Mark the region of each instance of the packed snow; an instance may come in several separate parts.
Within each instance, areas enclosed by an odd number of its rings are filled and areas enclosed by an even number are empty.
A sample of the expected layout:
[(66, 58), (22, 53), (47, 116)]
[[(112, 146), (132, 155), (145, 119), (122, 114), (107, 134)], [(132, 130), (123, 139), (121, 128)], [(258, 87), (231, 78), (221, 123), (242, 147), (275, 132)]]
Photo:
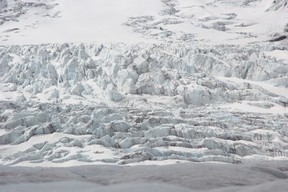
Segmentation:
[(129, 43), (148, 42), (152, 43), (167, 42), (194, 43), (199, 42), (213, 44), (242, 44), (268, 41), (281, 36), (288, 32), (288, 27), (287, 0), (236, 0), (229, 1), (217, 0), (118, 0), (80, 0), (48, 0), (2, 0), (0, 6), (0, 22), (1, 26), (0, 37), (1, 44), (26, 44), (80, 42), (122, 42)]
[[(73, 190), (84, 187), (92, 192), (95, 186), (103, 191), (126, 190), (129, 185), (119, 184), (130, 180), (110, 182), (107, 188), (100, 186), (102, 180), (93, 180), (88, 166), (79, 176), (83, 176), (84, 180), (74, 177), (76, 166), (93, 165), (100, 169), (109, 165), (109, 171), (121, 169), (117, 165), (127, 165), (138, 171), (140, 165), (146, 166), (150, 170), (153, 165), (162, 165), (173, 171), (190, 165), (194, 171), (198, 166), (206, 168), (215, 166), (215, 174), (221, 174), (219, 166), (232, 171), (247, 170), (241, 173), (244, 178), (255, 172), (265, 173), (262, 180), (252, 179), (251, 183), (230, 181), (220, 186), (212, 182), (211, 188), (201, 187), (197, 188), (185, 185), (170, 189), (181, 191), (201, 190), (222, 191), (263, 191), (278, 186), (279, 191), (283, 191), (287, 175), (287, 170), (283, 171), (280, 165), (274, 166), (272, 162), (287, 163), (288, 155), (288, 0), (93, 0), (0, 0), (0, 184), (7, 184), (0, 191), (14, 191), (20, 187), (24, 190), (34, 187), (45, 191), (46, 187), (63, 186), (66, 191), (71, 183), (76, 186)], [(28, 168), (21, 169), (17, 166), (42, 167), (68, 167), (60, 170), (68, 174), (66, 179), (55, 180), (52, 176), (46, 179), (54, 183), (37, 185), (30, 182), (36, 178), (29, 177)], [(167, 178), (169, 182), (159, 176), (155, 180), (155, 188), (169, 189), (174, 183)], [(17, 185), (12, 185), (9, 177), (24, 174), (24, 179)], [(147, 187), (147, 183), (137, 175), (135, 181), (139, 181), (134, 187), (140, 190)], [(55, 169), (47, 168), (53, 176), (60, 173)], [(267, 173), (281, 180), (265, 178)], [(264, 166), (272, 166), (271, 170), (266, 170)], [(140, 177), (148, 178), (152, 174), (148, 174)], [(186, 162), (182, 165), (169, 165)], [(38, 167), (32, 170), (38, 172)], [(186, 176), (178, 175), (182, 179)], [(267, 161), (265, 165), (260, 164)]]
[(21, 167), (0, 167), (1, 171), (0, 190), (7, 192), (21, 191), (25, 192), (36, 191), (42, 192), (55, 191), (62, 191), (77, 192), (80, 190), (84, 192), (125, 192), (131, 190), (137, 192), (155, 191), (156, 192), (172, 192), (176, 191), (181, 192), (228, 192), (232, 191), (243, 192), (268, 192), (272, 191), (283, 192), (287, 191), (287, 161), (265, 162), (266, 161), (233, 165), (229, 164), (201, 163), (181, 163), (169, 165), (158, 166), (154, 165), (122, 166), (90, 166), (46, 168), (37, 167), (33, 168)]

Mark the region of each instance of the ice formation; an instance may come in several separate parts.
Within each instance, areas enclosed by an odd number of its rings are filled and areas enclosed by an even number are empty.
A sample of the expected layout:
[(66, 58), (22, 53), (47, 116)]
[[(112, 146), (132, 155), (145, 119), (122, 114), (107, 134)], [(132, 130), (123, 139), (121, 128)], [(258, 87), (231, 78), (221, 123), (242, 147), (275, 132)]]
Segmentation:
[(153, 6), (146, 0), (99, 1), (90, 0), (76, 1), (54, 0), (49, 1), (19, 0), (0, 0), (0, 152), (0, 164), (9, 165), (47, 165), (52, 166), (76, 161), (84, 163), (97, 163), (126, 164), (145, 161), (180, 160), (201, 162), (214, 161), (237, 163), (259, 159), (288, 160), (288, 52), (287, 43), (288, 21), (287, 0), (266, 1), (246, 0), (208, 0), (198, 1), (176, 0), (153, 0)]
[[(288, 70), (288, 65), (264, 54), (276, 50), (281, 50), (281, 46), (276, 47), (269, 43), (260, 46), (230, 46), (172, 45), (160, 44), (156, 45), (96, 44), (51, 44), (47, 45), (7, 46), (1, 47), (1, 105), (0, 109), (1, 129), (0, 143), (5, 149), (1, 156), (1, 164), (15, 164), (23, 162), (35, 163), (48, 162), (59, 163), (75, 160), (86, 162), (100, 162), (125, 164), (139, 161), (175, 159), (193, 161), (218, 161), (236, 163), (253, 159), (287, 159), (288, 153), (287, 149), (288, 145), (287, 86), (286, 82)], [(21, 150), (16, 150), (15, 145)], [(275, 88), (270, 90), (269, 86)]]

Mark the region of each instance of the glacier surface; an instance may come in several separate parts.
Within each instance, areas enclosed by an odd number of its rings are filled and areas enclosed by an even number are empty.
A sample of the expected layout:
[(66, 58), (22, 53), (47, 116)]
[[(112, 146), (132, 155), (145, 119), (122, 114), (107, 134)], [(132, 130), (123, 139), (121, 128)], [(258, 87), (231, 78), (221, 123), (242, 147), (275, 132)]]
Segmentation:
[(287, 112), (288, 98), (287, 83), (288, 65), (268, 55), (275, 50), (287, 50), (280, 44), (275, 45), (268, 42), (262, 45), (234, 46), (220, 45), (216, 46), (179, 44), (175, 45), (159, 44), (125, 44), (121, 43), (101, 44), (56, 44), (15, 46), (4, 46), (0, 47), (1, 83), (0, 133), (1, 155), (1, 164), (9, 165), (22, 164), (58, 164), (75, 160), (85, 163), (109, 163), (126, 164), (151, 160), (155, 161), (172, 159), (198, 162), (211, 161), (238, 163), (258, 159), (288, 159), (288, 116)]
[(238, 163), (259, 159), (274, 160), (287, 160), (288, 122), (288, 52), (287, 43), (288, 21), (287, 0), (229, 0), (207, 0), (199, 1), (177, 0), (155, 0), (151, 1), (135, 0), (108, 1), (96, 0), (71, 1), (59, 0), (0, 0), (0, 7), (0, 137), (0, 164), (7, 165), (52, 166), (80, 164), (130, 164), (149, 161), (160, 162), (167, 160), (204, 162), (211, 161)]
[(0, 0), (0, 191), (10, 192), (35, 190), (40, 191), (128, 191), (205, 191), (287, 191), (288, 126), (288, 0), (80, 0)]

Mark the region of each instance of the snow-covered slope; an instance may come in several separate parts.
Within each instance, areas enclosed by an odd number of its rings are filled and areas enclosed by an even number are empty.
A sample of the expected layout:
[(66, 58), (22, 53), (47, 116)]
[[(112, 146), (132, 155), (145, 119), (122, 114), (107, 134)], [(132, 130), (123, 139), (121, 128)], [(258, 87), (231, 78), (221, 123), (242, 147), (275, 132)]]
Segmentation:
[(168, 160), (201, 161), (217, 161), (235, 163), (258, 159), (288, 159), (288, 62), (287, 33), (288, 13), (287, 0), (278, 1), (262, 0), (247, 1), (205, 0), (201, 1), (175, 0), (84, 0), (80, 1), (72, 0), (36, 1), (8, 0), (0, 2), (0, 42), (0, 163), (7, 165), (58, 166), (107, 163), (127, 164), (136, 162)]
[(128, 28), (123, 25), (129, 16), (156, 15), (160, 12), (162, 4), (159, 0), (105, 0), (68, 0), (39, 0), (41, 1), (21, 0), (17, 1), (9, 0), (8, 7), (0, 12), (2, 16), (1, 35), (0, 41), (6, 44), (29, 44), (69, 42), (90, 42), (94, 41), (101, 42), (139, 42), (145, 40), (139, 35), (134, 33)]
[(126, 24), (132, 27), (137, 32), (144, 34), (150, 38), (154, 38), (166, 41), (173, 42), (177, 41), (194, 43), (195, 41), (205, 42), (211, 44), (242, 44), (260, 42), (265, 41), (276, 35), (282, 34), (288, 19), (288, 10), (287, 1), (273, 1), (268, 0), (250, 1), (244, 0), (230, 1), (222, 1), (206, 0), (202, 1), (176, 0), (163, 0), (163, 2), (166, 6), (157, 17), (149, 16), (135, 17), (131, 17)]
[(285, 26), (285, 24), (287, 28), (288, 12), (287, 0), (236, 0), (229, 1), (221, 0), (118, 0), (80, 0), (36, 0), (2, 0), (0, 6), (0, 24), (1, 22), (0, 41), (4, 44), (26, 44), (78, 42), (130, 42), (128, 43), (147, 42), (203, 42), (217, 44), (241, 44), (266, 41), (283, 34)]

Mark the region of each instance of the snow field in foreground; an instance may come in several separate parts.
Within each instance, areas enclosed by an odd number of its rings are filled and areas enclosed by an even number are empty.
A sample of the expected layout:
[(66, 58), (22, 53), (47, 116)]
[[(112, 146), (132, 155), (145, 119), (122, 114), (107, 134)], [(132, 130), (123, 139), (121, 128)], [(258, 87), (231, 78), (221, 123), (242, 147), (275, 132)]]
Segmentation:
[(92, 192), (97, 191), (106, 192), (120, 192), (130, 190), (138, 192), (150, 191), (171, 192), (176, 190), (180, 192), (196, 192), (200, 191), (211, 192), (235, 191), (240, 192), (267, 192), (272, 191), (285, 192), (287, 188), (287, 161), (273, 161), (267, 162), (263, 161), (253, 163), (233, 165), (229, 164), (209, 163), (182, 163), (170, 165), (156, 166), (147, 165), (143, 166), (84, 166), (64, 168), (45, 168), (37, 167), (33, 168), (1, 166), (0, 191), (13, 192), (20, 190), (24, 192), (34, 190), (41, 192), (52, 191), (67, 191), (71, 192), (75, 191)]

